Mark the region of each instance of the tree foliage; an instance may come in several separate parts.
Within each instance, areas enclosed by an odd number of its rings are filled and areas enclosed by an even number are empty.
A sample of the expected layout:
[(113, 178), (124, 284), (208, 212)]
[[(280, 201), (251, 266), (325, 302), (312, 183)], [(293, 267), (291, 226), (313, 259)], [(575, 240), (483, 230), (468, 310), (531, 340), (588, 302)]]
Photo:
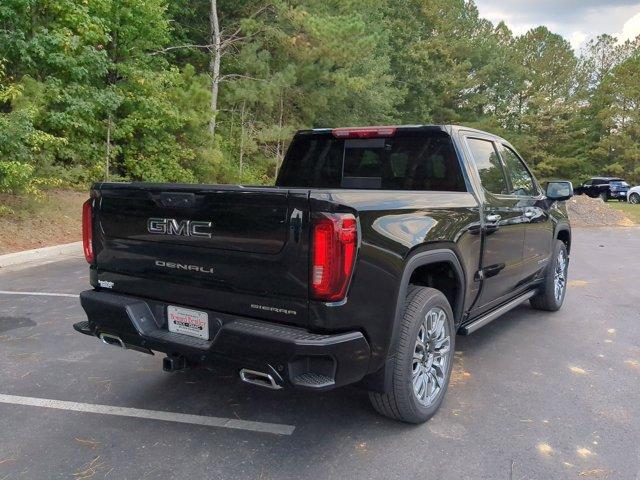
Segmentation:
[[(3, 0), (0, 4), (0, 162), (6, 175), (58, 178), (79, 185), (102, 179), (159, 181), (271, 183), (293, 132), (301, 128), (391, 123), (459, 123), (489, 130), (509, 138), (541, 177), (568, 177), (576, 181), (593, 174), (615, 174), (640, 183), (640, 40), (621, 43), (609, 35), (601, 35), (576, 54), (565, 39), (541, 26), (517, 37), (502, 23), (495, 25), (480, 17), (474, 3), (468, 0), (158, 0)], [(220, 24), (221, 58), (218, 101), (215, 112), (211, 112), (211, 7), (215, 4)], [(209, 130), (212, 117), (216, 124), (215, 137)]]

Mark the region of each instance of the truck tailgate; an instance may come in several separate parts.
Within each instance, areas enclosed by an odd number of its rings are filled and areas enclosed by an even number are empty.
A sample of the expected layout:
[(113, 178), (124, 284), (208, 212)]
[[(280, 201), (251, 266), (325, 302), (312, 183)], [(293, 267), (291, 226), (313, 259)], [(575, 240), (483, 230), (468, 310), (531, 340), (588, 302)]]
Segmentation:
[(308, 191), (276, 188), (147, 184), (103, 184), (95, 186), (94, 246), (96, 254), (95, 286), (183, 305), (306, 325), (308, 305)]

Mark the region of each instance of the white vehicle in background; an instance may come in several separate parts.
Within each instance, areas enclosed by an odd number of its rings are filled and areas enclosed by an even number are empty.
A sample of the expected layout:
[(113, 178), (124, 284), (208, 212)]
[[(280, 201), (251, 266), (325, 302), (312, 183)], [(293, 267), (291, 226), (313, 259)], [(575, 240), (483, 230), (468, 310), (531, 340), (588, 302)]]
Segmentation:
[(628, 190), (627, 195), (627, 201), (632, 204), (640, 204), (640, 186), (636, 186)]

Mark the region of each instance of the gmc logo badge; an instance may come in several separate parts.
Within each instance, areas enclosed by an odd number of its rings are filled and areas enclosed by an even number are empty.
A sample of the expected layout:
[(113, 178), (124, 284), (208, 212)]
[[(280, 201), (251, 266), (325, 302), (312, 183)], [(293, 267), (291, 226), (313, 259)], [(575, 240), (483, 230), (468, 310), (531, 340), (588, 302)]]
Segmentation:
[(210, 230), (213, 222), (185, 220), (181, 220), (162, 218), (149, 218), (147, 222), (147, 229), (149, 233), (154, 234), (207, 238), (211, 238), (212, 234)]

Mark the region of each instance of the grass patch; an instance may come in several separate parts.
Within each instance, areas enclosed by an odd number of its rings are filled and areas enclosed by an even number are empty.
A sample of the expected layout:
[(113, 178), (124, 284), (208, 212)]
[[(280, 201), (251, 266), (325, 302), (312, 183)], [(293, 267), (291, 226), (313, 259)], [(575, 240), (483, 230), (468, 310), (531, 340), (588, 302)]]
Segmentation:
[(640, 224), (640, 205), (635, 205), (624, 202), (612, 201), (608, 201), (607, 205), (613, 208), (622, 212), (631, 220), (636, 224)]
[(52, 190), (43, 192), (41, 198), (20, 195), (0, 194), (0, 254), (72, 242), (81, 240), (81, 220), (82, 204), (88, 197), (88, 193), (70, 191)]

